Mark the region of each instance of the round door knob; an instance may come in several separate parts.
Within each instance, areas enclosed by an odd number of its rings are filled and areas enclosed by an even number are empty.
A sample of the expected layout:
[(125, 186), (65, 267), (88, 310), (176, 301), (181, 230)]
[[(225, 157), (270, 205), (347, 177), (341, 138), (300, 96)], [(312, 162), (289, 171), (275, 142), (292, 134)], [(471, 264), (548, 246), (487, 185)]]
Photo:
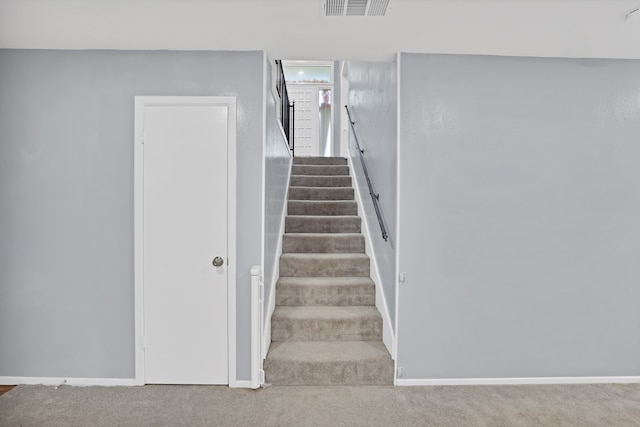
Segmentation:
[(215, 257), (213, 260), (212, 264), (216, 267), (219, 267), (223, 265), (224, 263), (224, 259), (221, 257)]

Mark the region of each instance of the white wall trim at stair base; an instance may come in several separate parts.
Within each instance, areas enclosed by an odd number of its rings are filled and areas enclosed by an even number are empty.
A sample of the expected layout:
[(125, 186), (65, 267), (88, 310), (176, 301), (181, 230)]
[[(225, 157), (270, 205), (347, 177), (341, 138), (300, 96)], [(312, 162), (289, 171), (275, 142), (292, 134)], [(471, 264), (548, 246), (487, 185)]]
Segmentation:
[(501, 378), (474, 378), (452, 379), (402, 379), (398, 378), (396, 381), (396, 386), (432, 386), (455, 385), (523, 385), (566, 384), (629, 384), (640, 383), (640, 376), (615, 376), (611, 377), (545, 377)]
[(262, 326), (264, 305), (263, 302), (263, 293), (264, 289), (263, 278), (263, 273), (260, 266), (252, 266), (251, 271), (251, 373), (250, 388), (257, 389), (260, 385), (260, 373), (263, 369), (261, 353), (262, 345)]
[(362, 194), (358, 185), (358, 181), (354, 175), (354, 168), (350, 154), (347, 158), (355, 192), (355, 196), (359, 204), (358, 214), (361, 218), (363, 225), (361, 229), (365, 237), (365, 253), (370, 256), (371, 266), (370, 270), (371, 278), (375, 284), (376, 294), (375, 303), (376, 307), (382, 316), (383, 324), (383, 342), (389, 353), (394, 361), (396, 360), (395, 347), (395, 338), (384, 292), (381, 286), (381, 281), (377, 262), (371, 241), (371, 235), (366, 216), (363, 213), (363, 203)]
[(134, 378), (127, 379), (113, 378), (74, 378), (52, 377), (0, 377), (0, 385), (34, 385), (57, 386), (63, 385), (76, 386), (134, 386), (138, 385)]

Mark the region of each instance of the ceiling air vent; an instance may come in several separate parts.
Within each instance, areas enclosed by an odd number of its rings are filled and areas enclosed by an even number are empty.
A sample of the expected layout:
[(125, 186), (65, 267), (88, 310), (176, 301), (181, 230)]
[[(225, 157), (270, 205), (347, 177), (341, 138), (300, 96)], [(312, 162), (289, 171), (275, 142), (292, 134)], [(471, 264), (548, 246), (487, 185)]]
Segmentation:
[(323, 15), (329, 17), (358, 16), (362, 17), (369, 16), (385, 16), (389, 8), (389, 0), (322, 0), (322, 5)]

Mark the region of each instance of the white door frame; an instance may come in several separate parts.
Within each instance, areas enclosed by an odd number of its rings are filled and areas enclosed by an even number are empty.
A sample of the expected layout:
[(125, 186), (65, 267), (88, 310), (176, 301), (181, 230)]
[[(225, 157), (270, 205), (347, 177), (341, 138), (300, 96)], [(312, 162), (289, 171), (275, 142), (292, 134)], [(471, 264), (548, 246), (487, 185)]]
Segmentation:
[(227, 226), (228, 240), (227, 281), (228, 369), (229, 387), (237, 387), (236, 372), (236, 227), (236, 97), (220, 96), (135, 96), (134, 173), (134, 282), (135, 304), (135, 385), (145, 385), (144, 364), (144, 347), (143, 240), (143, 200), (144, 108), (148, 106), (207, 105), (228, 107), (228, 130), (227, 171), (228, 175)]
[[(334, 119), (336, 108), (339, 104), (335, 101), (339, 99), (339, 97), (335, 92), (335, 86), (332, 82), (332, 84), (317, 85), (316, 87), (318, 94), (318, 98), (321, 90), (331, 90), (331, 113), (329, 117), (330, 119), (330, 132), (329, 136), (331, 141), (330, 150), (330, 157), (334, 155), (333, 153), (333, 149), (335, 145), (335, 137)], [(318, 147), (318, 155), (322, 157), (322, 153), (320, 153), (320, 121), (318, 117), (318, 127), (317, 131)], [(318, 100), (318, 110), (319, 108), (319, 98)]]
[(349, 91), (350, 87), (349, 78), (349, 61), (343, 61), (340, 75), (341, 81), (340, 90), (341, 88), (340, 99), (341, 130), (340, 135), (340, 156), (345, 157), (349, 156), (350, 126), (349, 119), (344, 106), (349, 104)]
[[(332, 108), (330, 116), (331, 134), (330, 134), (332, 143), (331, 148), (332, 154), (335, 143), (334, 139), (334, 121), (335, 109), (337, 106), (336, 100), (340, 98), (336, 97), (335, 84), (305, 84), (289, 83), (286, 87), (307, 89), (314, 94), (314, 102), (313, 102), (316, 113), (319, 113), (319, 92), (326, 89), (331, 90), (332, 101), (331, 108)], [(316, 114), (316, 120), (315, 137), (317, 152), (312, 154), (315, 156), (323, 156), (320, 152), (320, 126), (318, 114)]]
[[(281, 64), (285, 67), (289, 66), (304, 67), (312, 67), (317, 66), (330, 67), (330, 81), (322, 83), (287, 82), (286, 85), (293, 88), (307, 88), (315, 93), (314, 107), (317, 112), (319, 108), (319, 91), (325, 89), (330, 89), (332, 94), (332, 108), (330, 116), (331, 132), (331, 156), (334, 155), (333, 149), (336, 143), (335, 138), (334, 119), (336, 107), (339, 107), (336, 101), (340, 99), (338, 94), (335, 93), (334, 61), (302, 60), (283, 60)], [(317, 152), (311, 154), (315, 156), (323, 156), (320, 152), (320, 135), (319, 118), (316, 113), (316, 123), (315, 136)]]

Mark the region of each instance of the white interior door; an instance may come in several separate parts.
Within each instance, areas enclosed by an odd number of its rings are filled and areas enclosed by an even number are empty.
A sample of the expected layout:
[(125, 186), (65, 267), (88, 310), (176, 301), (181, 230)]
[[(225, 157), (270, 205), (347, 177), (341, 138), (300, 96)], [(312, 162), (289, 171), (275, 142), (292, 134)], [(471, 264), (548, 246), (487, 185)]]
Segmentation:
[(310, 156), (318, 156), (319, 149), (318, 138), (318, 91), (315, 86), (295, 85), (288, 85), (287, 90), (290, 100), (295, 102), (294, 138), (295, 150), (294, 154), (301, 157)]
[[(179, 384), (228, 384), (227, 273), (227, 151), (229, 106), (205, 104), (199, 105), (186, 104), (182, 105), (144, 105), (143, 176), (143, 295), (144, 331), (144, 383)], [(223, 260), (221, 267), (215, 267), (212, 262), (216, 256)]]

